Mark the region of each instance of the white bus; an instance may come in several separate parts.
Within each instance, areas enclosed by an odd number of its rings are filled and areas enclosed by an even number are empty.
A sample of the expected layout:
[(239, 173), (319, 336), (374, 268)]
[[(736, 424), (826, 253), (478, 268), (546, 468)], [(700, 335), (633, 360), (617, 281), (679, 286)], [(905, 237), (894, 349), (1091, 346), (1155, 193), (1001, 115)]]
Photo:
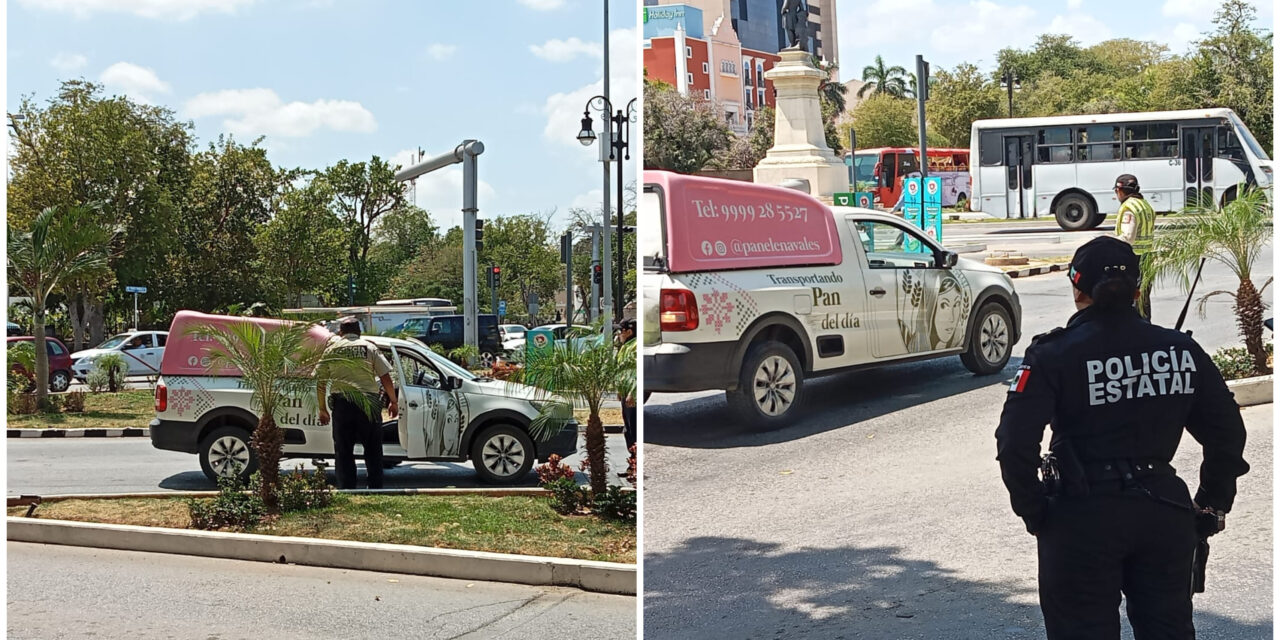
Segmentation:
[(972, 124), (971, 145), (972, 209), (1005, 218), (1053, 216), (1064, 230), (1092, 229), (1120, 208), (1112, 188), (1121, 173), (1137, 176), (1143, 194), (1157, 212), (1174, 212), (1197, 200), (1221, 203), (1233, 199), (1240, 183), (1269, 190), (1272, 184), (1272, 164), (1266, 152), (1232, 110), (1220, 108), (1177, 111), (980, 120)]

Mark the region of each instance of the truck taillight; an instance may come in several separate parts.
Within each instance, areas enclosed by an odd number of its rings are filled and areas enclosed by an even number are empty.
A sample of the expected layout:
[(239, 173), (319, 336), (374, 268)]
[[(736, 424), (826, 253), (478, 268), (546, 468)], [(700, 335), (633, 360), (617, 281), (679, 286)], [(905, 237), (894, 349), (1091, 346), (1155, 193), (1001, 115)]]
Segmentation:
[(167, 387), (163, 384), (158, 384), (155, 390), (155, 411), (158, 413), (166, 411), (167, 407)]
[(696, 298), (692, 291), (685, 289), (662, 289), (660, 293), (660, 327), (662, 331), (690, 331), (698, 328), (699, 322)]

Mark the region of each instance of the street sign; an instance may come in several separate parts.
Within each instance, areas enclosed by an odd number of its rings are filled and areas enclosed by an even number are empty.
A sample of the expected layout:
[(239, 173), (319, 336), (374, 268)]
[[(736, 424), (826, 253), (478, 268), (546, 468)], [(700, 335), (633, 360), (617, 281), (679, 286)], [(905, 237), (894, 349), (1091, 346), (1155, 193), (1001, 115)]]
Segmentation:
[(127, 293), (132, 293), (143, 294), (147, 293), (147, 287), (130, 286), (126, 286), (125, 289)]
[(499, 302), (498, 311), (499, 316), (505, 316), (507, 307), (506, 300)]

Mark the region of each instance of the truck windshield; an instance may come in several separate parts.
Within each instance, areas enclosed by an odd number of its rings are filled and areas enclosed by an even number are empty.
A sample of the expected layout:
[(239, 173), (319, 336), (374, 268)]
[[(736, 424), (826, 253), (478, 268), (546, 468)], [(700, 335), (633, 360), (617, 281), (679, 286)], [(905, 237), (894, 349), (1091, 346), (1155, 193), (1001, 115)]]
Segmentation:
[(646, 270), (660, 270), (664, 268), (666, 258), (663, 237), (663, 226), (661, 201), (658, 192), (646, 188), (641, 197), (638, 210), (638, 222), (637, 227), (638, 247), (643, 259), (643, 265)]

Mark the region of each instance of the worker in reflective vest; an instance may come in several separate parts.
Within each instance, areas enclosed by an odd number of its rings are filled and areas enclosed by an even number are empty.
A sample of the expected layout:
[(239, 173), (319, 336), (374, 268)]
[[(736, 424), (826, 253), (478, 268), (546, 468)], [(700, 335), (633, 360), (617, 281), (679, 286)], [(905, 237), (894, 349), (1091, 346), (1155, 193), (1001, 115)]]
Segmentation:
[[(1156, 213), (1140, 192), (1140, 187), (1136, 177), (1129, 174), (1122, 174), (1116, 180), (1114, 191), (1121, 204), (1116, 225), (1116, 233), (1118, 238), (1131, 245), (1140, 261), (1145, 261), (1145, 256), (1153, 249)], [(1140, 308), (1143, 318), (1151, 319), (1150, 286), (1141, 288)]]

